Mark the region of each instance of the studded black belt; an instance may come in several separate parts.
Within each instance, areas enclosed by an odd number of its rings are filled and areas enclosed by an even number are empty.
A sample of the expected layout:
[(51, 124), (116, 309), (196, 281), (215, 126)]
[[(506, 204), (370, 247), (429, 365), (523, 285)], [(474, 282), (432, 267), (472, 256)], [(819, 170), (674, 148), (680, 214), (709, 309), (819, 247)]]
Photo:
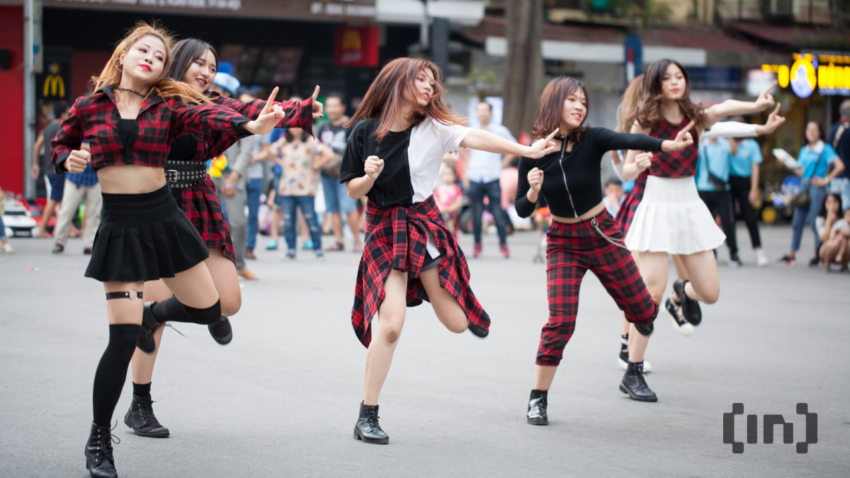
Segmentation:
[(193, 186), (202, 182), (207, 178), (206, 162), (200, 161), (176, 161), (168, 160), (166, 167), (166, 180), (171, 188), (185, 188)]

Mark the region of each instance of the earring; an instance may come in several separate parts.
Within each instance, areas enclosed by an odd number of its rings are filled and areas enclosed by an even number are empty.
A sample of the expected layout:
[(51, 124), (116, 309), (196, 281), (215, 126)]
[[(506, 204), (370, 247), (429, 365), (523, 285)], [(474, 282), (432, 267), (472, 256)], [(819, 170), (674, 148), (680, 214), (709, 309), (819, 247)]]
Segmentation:
[(114, 63), (116, 67), (119, 71), (123, 71), (123, 63), (120, 59), (116, 57), (114, 61)]

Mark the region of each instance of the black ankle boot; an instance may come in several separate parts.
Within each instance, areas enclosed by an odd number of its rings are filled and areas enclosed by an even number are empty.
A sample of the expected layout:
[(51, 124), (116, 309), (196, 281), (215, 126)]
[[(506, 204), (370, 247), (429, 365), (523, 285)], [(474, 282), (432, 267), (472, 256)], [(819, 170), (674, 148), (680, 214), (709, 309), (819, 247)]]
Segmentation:
[(367, 406), (361, 401), (359, 418), (354, 429), (354, 438), (368, 443), (377, 444), (388, 444), (389, 439), (387, 435), (380, 427), (378, 419), (378, 406)]
[[(92, 427), (85, 451), (86, 461), (86, 466), (93, 478), (117, 478), (117, 472), (115, 468), (114, 463), (112, 444), (112, 435), (109, 427), (101, 427), (92, 422)], [(120, 443), (119, 439), (115, 437), (116, 443)]]
[(154, 352), (156, 348), (154, 333), (162, 324), (153, 316), (152, 309), (153, 302), (144, 305), (143, 314), (143, 321), (141, 325), (141, 330), (137, 342), (137, 347), (146, 353), (150, 354)]
[(480, 338), (485, 338), (489, 335), (489, 330), (485, 330), (482, 328), (478, 326), (471, 323), (470, 323), (468, 327), (468, 330), (474, 335)]
[(548, 399), (548, 391), (545, 391), (533, 389), (531, 392), (528, 406), (527, 419), (529, 424), (536, 425), (548, 425), (548, 417), (547, 413)]
[(628, 367), (619, 387), (622, 392), (628, 394), (631, 399), (639, 401), (652, 402), (657, 402), (657, 396), (648, 386), (644, 378), (643, 362), (634, 363), (629, 361)]
[(143, 437), (164, 438), (169, 436), (169, 430), (160, 424), (154, 414), (152, 407), (153, 402), (150, 396), (144, 397), (140, 397), (134, 394), (131, 406), (124, 418), (124, 423), (129, 427), (133, 429), (136, 434)]
[(221, 316), (219, 320), (207, 326), (214, 340), (221, 345), (228, 345), (232, 340), (232, 327), (227, 316)]

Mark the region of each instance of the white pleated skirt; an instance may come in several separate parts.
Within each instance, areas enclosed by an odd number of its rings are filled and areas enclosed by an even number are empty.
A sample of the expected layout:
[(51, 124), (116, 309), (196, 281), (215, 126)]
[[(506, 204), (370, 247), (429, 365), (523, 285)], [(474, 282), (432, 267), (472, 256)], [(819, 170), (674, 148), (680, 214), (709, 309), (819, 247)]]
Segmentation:
[(699, 196), (693, 177), (669, 178), (649, 176), (644, 195), (637, 209), (625, 241), (628, 250), (640, 252), (662, 252), (685, 255), (715, 249), (724, 243), (726, 236), (717, 225), (708, 209)]

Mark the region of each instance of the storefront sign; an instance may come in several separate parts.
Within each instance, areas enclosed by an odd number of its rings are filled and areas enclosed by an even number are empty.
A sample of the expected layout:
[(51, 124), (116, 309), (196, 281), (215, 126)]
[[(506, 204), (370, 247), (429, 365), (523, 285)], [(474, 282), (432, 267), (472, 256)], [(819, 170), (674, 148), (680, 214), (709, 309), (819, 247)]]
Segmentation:
[(377, 14), (375, 0), (352, 0), (330, 1), (300, 0), (43, 0), (43, 5), (47, 7), (86, 8), (108, 10), (120, 10), (163, 14), (176, 12), (203, 15), (229, 15), (235, 12), (244, 17), (313, 20), (340, 20), (353, 19), (370, 20), (375, 18)]
[(341, 67), (373, 67), (378, 66), (379, 55), (378, 34), (378, 27), (359, 27), (337, 26), (335, 30), (334, 51), (334, 66)]
[(839, 95), (846, 96), (850, 95), (850, 55), (822, 54), (805, 53), (801, 54), (794, 53), (793, 57), (794, 61), (790, 67), (786, 65), (762, 65), (762, 70), (776, 72), (779, 85), (783, 88), (791, 87), (795, 94), (801, 98), (808, 98), (816, 89), (820, 94), (826, 96)]

